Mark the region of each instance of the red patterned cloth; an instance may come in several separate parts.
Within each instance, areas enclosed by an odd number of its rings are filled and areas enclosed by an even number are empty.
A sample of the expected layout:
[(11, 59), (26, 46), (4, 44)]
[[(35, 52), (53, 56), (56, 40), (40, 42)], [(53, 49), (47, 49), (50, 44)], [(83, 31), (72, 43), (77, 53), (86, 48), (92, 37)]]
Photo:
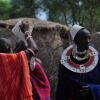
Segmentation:
[(50, 86), (46, 73), (45, 73), (43, 68), (41, 62), (37, 60), (34, 60), (33, 63), (34, 70), (31, 72), (31, 79), (33, 87), (33, 96), (34, 100), (50, 100)]
[(29, 70), (28, 66), (27, 59), (26, 55), (24, 51), (22, 51), (22, 52), (14, 54), (10, 54), (0, 53), (0, 100), (33, 100), (32, 95), (32, 85), (30, 79)]

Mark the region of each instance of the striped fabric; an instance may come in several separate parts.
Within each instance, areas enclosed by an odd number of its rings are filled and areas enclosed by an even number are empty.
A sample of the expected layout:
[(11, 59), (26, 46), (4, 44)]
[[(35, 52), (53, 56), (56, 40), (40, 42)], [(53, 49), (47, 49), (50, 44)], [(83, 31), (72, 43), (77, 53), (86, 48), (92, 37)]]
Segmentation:
[(14, 54), (10, 54), (0, 53), (0, 100), (33, 100), (32, 95), (32, 87), (30, 79), (29, 70), (28, 66), (27, 59), (26, 55), (24, 51), (21, 51), (21, 52)]
[(43, 67), (41, 63), (38, 59), (34, 60), (33, 61), (33, 65), (34, 69), (31, 73), (31, 79), (33, 87), (33, 96), (34, 100), (50, 100), (50, 86), (46, 73), (44, 71)]

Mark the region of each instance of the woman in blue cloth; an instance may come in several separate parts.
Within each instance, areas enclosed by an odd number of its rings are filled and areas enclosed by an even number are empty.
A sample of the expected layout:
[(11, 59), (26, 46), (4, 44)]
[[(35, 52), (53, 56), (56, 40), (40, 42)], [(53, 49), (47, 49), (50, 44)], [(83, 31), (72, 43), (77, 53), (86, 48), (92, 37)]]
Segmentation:
[(65, 49), (61, 56), (60, 64), (59, 67), (58, 82), (56, 94), (56, 100), (100, 100), (100, 60), (98, 52), (93, 47), (89, 45), (91, 38), (90, 33), (87, 29), (83, 27), (78, 25), (74, 25), (70, 30), (70, 33), (73, 40), (73, 44), (69, 46), (69, 47)]

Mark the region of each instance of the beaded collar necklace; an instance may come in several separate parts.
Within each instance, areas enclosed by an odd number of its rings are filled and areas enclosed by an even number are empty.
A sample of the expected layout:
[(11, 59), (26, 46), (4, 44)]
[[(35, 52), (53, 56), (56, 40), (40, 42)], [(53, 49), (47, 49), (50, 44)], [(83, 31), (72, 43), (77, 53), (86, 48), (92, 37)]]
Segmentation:
[[(62, 52), (61, 60), (60, 61), (62, 65), (71, 71), (77, 73), (86, 73), (92, 71), (96, 66), (98, 62), (98, 53), (93, 47), (89, 46), (88, 55), (85, 57), (84, 57), (85, 60), (87, 56), (88, 57), (89, 55), (89, 59), (86, 63), (82, 64), (77, 64), (73, 62), (70, 58), (71, 53), (72, 55), (73, 49), (73, 45), (72, 45), (70, 46), (64, 50), (63, 54)], [(83, 59), (84, 58), (81, 59), (82, 61)], [(80, 60), (79, 57), (78, 59)]]

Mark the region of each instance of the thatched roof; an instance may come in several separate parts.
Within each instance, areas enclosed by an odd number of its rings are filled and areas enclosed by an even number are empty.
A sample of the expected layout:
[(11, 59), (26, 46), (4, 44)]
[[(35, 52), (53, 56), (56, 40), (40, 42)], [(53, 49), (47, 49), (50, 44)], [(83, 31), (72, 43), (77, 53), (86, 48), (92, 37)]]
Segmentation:
[(2, 20), (0, 21), (0, 25), (5, 24), (7, 24), (11, 26), (11, 27), (15, 25), (19, 20), (23, 20), (23, 22), (27, 21), (31, 24), (29, 25), (34, 25), (34, 30), (32, 31), (46, 32), (50, 31), (48, 32), (53, 31), (57, 31), (61, 33), (65, 33), (69, 30), (67, 26), (61, 24), (48, 21), (36, 20), (38, 19), (30, 18), (19, 18), (15, 19), (7, 20)]

